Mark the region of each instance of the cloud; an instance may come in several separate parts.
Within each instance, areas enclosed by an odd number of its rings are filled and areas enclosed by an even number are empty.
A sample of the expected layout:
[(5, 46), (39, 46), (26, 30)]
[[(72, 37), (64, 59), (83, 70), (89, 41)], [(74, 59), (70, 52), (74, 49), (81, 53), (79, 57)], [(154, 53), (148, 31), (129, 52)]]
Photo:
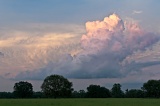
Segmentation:
[(15, 81), (14, 81), (7, 79), (6, 79), (1, 76), (0, 77), (0, 83), (4, 85), (1, 85), (0, 87), (0, 91), (2, 92), (6, 91), (4, 92), (12, 92), (13, 90), (13, 88)]
[(131, 13), (134, 14), (139, 14), (143, 13), (143, 11), (139, 11), (135, 10)]
[[(38, 26), (34, 26), (31, 32), (30, 29), (22, 30), (15, 29), (13, 30), (6, 29), (5, 32), (0, 30), (0, 71), (1, 69), (0, 74), (1, 75), (7, 78), (11, 78), (15, 77), (18, 73), (28, 70), (32, 71), (44, 67), (50, 62), (55, 61), (53, 62), (59, 61), (59, 58), (68, 53), (72, 54), (70, 55), (74, 55), (76, 54), (81, 50), (79, 41), (80, 37), (78, 33), (70, 32), (57, 32), (51, 31), (52, 27), (54, 29), (53, 27), (49, 25), (50, 31), (49, 30), (40, 32), (38, 32)], [(42, 29), (43, 29), (45, 25), (44, 25)], [(6, 74), (9, 73), (11, 74)]]
[(3, 58), (4, 54), (5, 53), (0, 52), (0, 56), (2, 56)]
[(135, 52), (140, 51), (144, 51), (148, 48), (153, 46), (152, 45), (159, 41), (159, 36), (151, 32), (143, 30), (137, 23), (129, 22), (124, 22), (118, 15), (114, 14), (113, 14), (108, 17), (105, 17), (104, 20), (100, 21), (87, 22), (86, 25), (86, 34), (84, 34), (81, 38), (81, 51), (74, 55), (70, 55), (70, 53), (67, 54), (62, 56), (59, 61), (55, 62), (56, 61), (51, 61), (44, 67), (37, 70), (31, 71), (22, 72), (15, 77), (17, 79), (23, 79), (21, 78), (30, 79), (42, 79), (48, 75), (53, 74), (60, 74), (65, 76), (69, 78), (77, 78), (84, 79), (97, 78), (121, 78), (125, 77), (130, 74), (136, 72), (141, 72), (141, 68), (152, 65), (154, 64), (141, 65), (134, 70), (129, 67), (136, 67), (138, 63), (133, 63), (135, 62), (129, 63), (126, 58), (127, 58), (135, 53)]

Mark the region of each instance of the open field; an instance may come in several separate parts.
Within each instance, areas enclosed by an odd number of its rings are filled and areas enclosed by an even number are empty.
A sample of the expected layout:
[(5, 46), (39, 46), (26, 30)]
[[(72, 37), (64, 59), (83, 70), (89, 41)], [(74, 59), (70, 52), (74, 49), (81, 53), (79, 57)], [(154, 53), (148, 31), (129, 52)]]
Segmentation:
[(110, 98), (108, 99), (0, 99), (0, 106), (160, 106), (160, 99), (127, 99), (129, 98), (125, 99), (116, 99)]

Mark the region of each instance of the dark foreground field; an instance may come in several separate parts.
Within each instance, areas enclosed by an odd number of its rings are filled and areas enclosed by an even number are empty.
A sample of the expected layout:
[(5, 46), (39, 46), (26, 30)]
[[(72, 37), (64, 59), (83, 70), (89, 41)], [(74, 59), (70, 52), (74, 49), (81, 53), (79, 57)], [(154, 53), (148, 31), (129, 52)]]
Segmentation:
[(111, 98), (107, 99), (0, 99), (0, 106), (160, 106), (160, 99), (116, 99)]

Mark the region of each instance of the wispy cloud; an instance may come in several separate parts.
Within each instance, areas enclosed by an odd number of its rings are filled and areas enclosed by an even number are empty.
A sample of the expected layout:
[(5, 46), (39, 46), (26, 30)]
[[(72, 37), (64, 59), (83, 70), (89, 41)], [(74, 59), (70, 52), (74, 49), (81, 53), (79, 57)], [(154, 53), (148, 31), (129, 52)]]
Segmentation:
[(144, 12), (142, 11), (133, 10), (132, 14), (140, 14)]

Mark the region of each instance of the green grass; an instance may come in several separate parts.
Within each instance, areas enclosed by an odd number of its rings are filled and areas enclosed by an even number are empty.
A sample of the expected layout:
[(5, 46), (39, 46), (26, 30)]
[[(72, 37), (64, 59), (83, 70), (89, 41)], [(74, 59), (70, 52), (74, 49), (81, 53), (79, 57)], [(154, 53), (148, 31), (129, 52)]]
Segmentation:
[(160, 106), (160, 99), (123, 99), (125, 98), (121, 99), (116, 99), (110, 98), (108, 99), (0, 99), (0, 106)]

